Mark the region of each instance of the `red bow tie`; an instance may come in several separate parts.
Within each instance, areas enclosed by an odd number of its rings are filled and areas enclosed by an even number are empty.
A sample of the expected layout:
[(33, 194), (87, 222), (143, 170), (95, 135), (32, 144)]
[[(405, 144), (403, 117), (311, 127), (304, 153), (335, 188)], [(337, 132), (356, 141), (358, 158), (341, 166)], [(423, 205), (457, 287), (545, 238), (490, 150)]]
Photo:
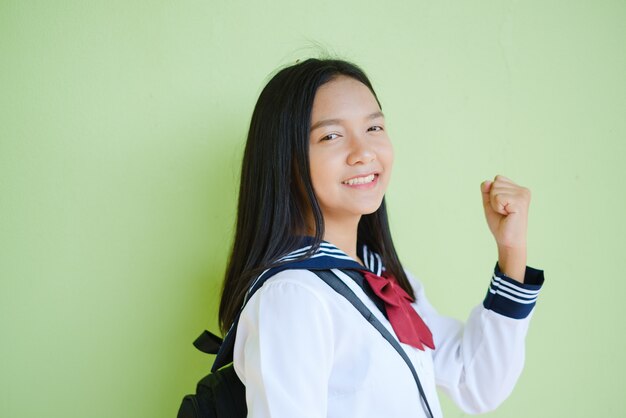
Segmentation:
[(382, 277), (368, 271), (362, 271), (366, 280), (374, 292), (385, 304), (387, 315), (393, 329), (401, 342), (423, 350), (425, 345), (434, 350), (435, 348), (431, 331), (419, 315), (411, 305), (412, 299), (403, 288), (402, 289), (393, 276), (383, 273)]

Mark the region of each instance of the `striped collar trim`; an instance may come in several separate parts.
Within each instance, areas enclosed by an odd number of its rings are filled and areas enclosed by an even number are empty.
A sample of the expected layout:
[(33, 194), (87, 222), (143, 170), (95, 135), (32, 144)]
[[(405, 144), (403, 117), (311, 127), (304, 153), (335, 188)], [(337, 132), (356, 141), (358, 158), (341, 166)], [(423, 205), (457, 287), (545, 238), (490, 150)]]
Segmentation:
[(250, 294), (254, 293), (259, 283), (263, 283), (266, 279), (284, 270), (291, 269), (325, 270), (332, 269), (343, 269), (368, 270), (377, 275), (381, 275), (385, 270), (381, 256), (375, 252), (370, 250), (365, 244), (358, 244), (357, 249), (357, 255), (363, 262), (363, 266), (334, 245), (326, 241), (322, 241), (319, 247), (314, 253), (303, 259), (303, 257), (312, 249), (313, 237), (304, 237), (300, 247), (277, 260), (280, 265), (267, 269), (260, 274), (252, 283), (244, 301), (244, 305)]

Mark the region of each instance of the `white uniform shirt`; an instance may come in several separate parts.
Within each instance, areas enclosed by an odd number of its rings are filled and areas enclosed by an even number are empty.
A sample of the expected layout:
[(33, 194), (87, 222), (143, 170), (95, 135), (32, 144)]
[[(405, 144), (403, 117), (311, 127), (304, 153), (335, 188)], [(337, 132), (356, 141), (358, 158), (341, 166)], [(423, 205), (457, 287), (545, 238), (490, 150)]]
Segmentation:
[[(241, 313), (236, 334), (233, 357), (235, 371), (246, 387), (248, 418), (273, 418), (426, 417), (415, 381), (406, 363), (372, 325), (368, 323), (349, 301), (332, 289), (315, 274), (305, 269), (287, 269), (275, 273), (250, 299)], [(409, 275), (416, 296), (413, 306), (432, 331), (436, 348), (422, 350), (400, 343), (412, 362), (419, 377), (434, 416), (441, 418), (442, 414), (436, 390), (437, 385), (463, 410), (469, 413), (480, 413), (494, 409), (510, 394), (522, 370), (524, 361), (524, 343), (532, 308), (543, 279), (542, 272), (532, 270), (542, 275), (537, 285), (520, 285), (495, 273), (485, 303), (473, 309), (465, 324), (437, 313), (427, 300), (421, 283)], [(395, 337), (391, 324), (357, 284), (340, 270), (334, 270), (391, 333)], [(332, 254), (323, 248), (319, 250), (336, 258), (338, 250), (333, 246)]]

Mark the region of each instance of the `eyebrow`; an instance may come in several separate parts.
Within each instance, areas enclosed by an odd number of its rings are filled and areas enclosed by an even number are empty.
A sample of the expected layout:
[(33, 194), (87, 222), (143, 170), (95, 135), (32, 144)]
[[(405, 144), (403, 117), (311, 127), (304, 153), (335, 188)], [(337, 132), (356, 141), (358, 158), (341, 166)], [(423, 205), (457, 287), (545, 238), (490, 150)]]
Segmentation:
[[(314, 131), (314, 130), (325, 126), (336, 125), (340, 125), (343, 120), (341, 119), (324, 119), (326, 120), (321, 120), (315, 123), (311, 126), (310, 131)], [(377, 111), (364, 118), (367, 120), (372, 120), (377, 118), (384, 117), (383, 111)]]

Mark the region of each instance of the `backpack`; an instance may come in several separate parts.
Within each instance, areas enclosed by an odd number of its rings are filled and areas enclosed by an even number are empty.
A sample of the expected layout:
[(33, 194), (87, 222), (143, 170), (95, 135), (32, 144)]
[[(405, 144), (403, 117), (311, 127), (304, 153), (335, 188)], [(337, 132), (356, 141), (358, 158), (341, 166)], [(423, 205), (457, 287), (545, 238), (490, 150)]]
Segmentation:
[[(184, 396), (176, 418), (246, 418), (247, 410), (245, 394), (245, 386), (237, 376), (232, 363), (231, 363), (203, 377), (196, 385), (196, 394)], [(204, 331), (193, 343), (197, 349), (208, 354), (218, 354), (222, 342), (220, 338), (208, 331)]]
[[(196, 394), (184, 396), (176, 418), (247, 418), (247, 409), (245, 391), (245, 386), (237, 376), (232, 363), (233, 350), (236, 327), (243, 306), (224, 340), (205, 330), (193, 343), (196, 348), (203, 352), (217, 355), (212, 368), (212, 372), (199, 381), (196, 388)], [(351, 302), (367, 321), (378, 330), (382, 337), (387, 340), (404, 360), (411, 371), (417, 386), (423, 406), (429, 418), (433, 415), (418, 376), (410, 360), (398, 342), (359, 298), (336, 274), (333, 270), (311, 270), (332, 288)], [(359, 272), (352, 270), (340, 270), (356, 282), (372, 300), (386, 317), (385, 305), (373, 292)], [(252, 288), (247, 300), (259, 289), (267, 278)]]

